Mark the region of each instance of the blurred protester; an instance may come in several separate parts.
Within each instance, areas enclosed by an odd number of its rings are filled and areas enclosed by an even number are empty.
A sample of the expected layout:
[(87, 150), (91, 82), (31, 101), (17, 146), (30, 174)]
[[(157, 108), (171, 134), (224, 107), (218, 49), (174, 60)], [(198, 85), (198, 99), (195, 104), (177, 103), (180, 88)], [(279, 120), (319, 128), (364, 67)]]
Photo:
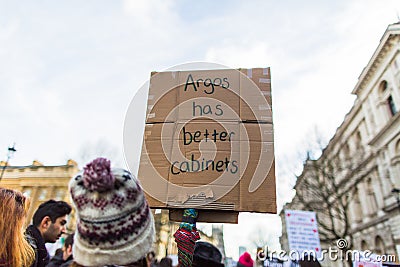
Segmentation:
[(0, 250), (0, 266), (9, 267), (18, 266), (29, 267), (35, 260), (35, 252), (25, 238), (24, 233), (24, 225), (26, 221), (27, 211), (28, 211), (30, 202), (22, 193), (17, 191), (3, 188), (0, 188), (0, 231), (1, 235)]
[(239, 258), (239, 261), (238, 261), (236, 266), (239, 267), (253, 267), (254, 263), (254, 262), (251, 257), (251, 256), (248, 252), (244, 252)]
[(161, 259), (159, 265), (158, 263), (157, 267), (172, 267), (172, 259), (167, 257), (165, 257)]
[(33, 215), (33, 224), (28, 227), (26, 231), (27, 237), (28, 240), (35, 251), (36, 256), (36, 260), (32, 267), (45, 267), (49, 263), (50, 257), (46, 248), (45, 243), (54, 243), (66, 232), (67, 215), (71, 213), (71, 208), (69, 204), (63, 201), (48, 200), (40, 205)]
[(305, 255), (303, 259), (302, 259), (298, 262), (300, 267), (321, 267), (321, 266), (317, 259), (315, 258), (311, 255)]
[(156, 260), (154, 251), (150, 251), (149, 254), (148, 252), (146, 257), (147, 263), (147, 267), (154, 267), (158, 266), (157, 259)]
[(192, 266), (195, 267), (224, 267), (224, 264), (222, 262), (222, 255), (220, 251), (215, 246), (210, 243), (202, 241), (197, 241), (195, 244), (193, 257), (193, 261)]
[(62, 257), (63, 253), (63, 248), (57, 248), (54, 253), (54, 255), (59, 255), (57, 256)]
[(70, 266), (73, 261), (72, 251), (73, 243), (73, 234), (69, 234), (65, 240), (62, 249), (61, 253), (56, 253), (54, 257), (50, 260), (49, 264), (45, 267), (66, 267)]
[(73, 251), (74, 261), (71, 266), (114, 266), (147, 267), (146, 255), (151, 251), (155, 237), (154, 220), (138, 180), (129, 172), (123, 169), (111, 169), (110, 161), (104, 158), (97, 158), (85, 166), (83, 171), (70, 180), (69, 187), (70, 194), (77, 213), (77, 229), (75, 233)]

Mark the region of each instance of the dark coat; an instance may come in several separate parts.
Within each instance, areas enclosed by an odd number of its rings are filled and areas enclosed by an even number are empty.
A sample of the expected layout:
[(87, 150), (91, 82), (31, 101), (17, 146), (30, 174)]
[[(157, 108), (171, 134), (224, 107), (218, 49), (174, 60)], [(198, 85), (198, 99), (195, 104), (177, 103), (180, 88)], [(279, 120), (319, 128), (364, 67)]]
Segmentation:
[(45, 244), (44, 240), (39, 231), (35, 226), (31, 225), (27, 228), (26, 233), (28, 242), (30, 243), (35, 252), (35, 261), (31, 267), (45, 267), (49, 263), (50, 257), (45, 246)]
[(53, 257), (51, 259), (49, 263), (46, 267), (69, 267), (73, 261), (73, 257), (71, 256), (66, 260), (63, 259), (63, 255), (62, 254), (60, 255), (56, 255)]

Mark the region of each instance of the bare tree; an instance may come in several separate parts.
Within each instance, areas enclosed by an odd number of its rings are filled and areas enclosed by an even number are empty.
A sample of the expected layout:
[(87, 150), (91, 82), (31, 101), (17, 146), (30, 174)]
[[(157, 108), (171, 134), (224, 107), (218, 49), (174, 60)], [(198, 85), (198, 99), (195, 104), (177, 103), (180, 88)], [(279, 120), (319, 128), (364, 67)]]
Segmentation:
[(78, 162), (80, 166), (84, 166), (87, 163), (95, 158), (100, 157), (105, 157), (111, 160), (113, 166), (124, 167), (122, 159), (121, 152), (119, 152), (117, 148), (107, 141), (103, 139), (99, 140), (85, 143), (80, 149), (78, 153)]
[[(342, 160), (336, 155), (321, 148), (321, 156), (317, 159), (311, 159), (312, 152), (308, 152), (303, 171), (301, 175), (297, 177), (295, 201), (302, 205), (305, 210), (315, 211), (316, 213), (319, 228), (320, 242), (330, 245), (337, 245), (338, 240), (345, 239), (347, 243), (345, 247), (337, 247), (343, 250), (342, 256), (353, 248), (353, 237), (351, 229), (350, 205), (355, 194), (357, 181), (349, 179), (357, 170), (356, 158)], [(352, 266), (351, 257), (346, 257), (348, 264)]]
[(270, 247), (274, 245), (274, 236), (271, 232), (267, 231), (266, 227), (261, 225), (257, 225), (251, 232), (250, 237), (251, 235), (250, 243), (251, 241), (251, 245), (255, 246), (257, 248), (264, 248), (268, 245)]

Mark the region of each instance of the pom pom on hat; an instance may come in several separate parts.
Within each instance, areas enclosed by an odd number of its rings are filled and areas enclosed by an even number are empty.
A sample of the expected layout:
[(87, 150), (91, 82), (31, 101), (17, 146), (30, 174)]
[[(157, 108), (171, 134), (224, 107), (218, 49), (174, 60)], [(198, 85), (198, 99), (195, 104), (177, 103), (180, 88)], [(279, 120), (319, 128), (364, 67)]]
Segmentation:
[(111, 171), (111, 167), (110, 161), (104, 158), (98, 158), (87, 164), (84, 168), (83, 177), (83, 182), (85, 187), (90, 190), (93, 191), (103, 192), (112, 189), (114, 186), (115, 178)]
[(244, 252), (240, 257), (238, 262), (237, 267), (253, 267), (254, 263), (254, 262), (251, 257), (249, 253), (248, 252)]

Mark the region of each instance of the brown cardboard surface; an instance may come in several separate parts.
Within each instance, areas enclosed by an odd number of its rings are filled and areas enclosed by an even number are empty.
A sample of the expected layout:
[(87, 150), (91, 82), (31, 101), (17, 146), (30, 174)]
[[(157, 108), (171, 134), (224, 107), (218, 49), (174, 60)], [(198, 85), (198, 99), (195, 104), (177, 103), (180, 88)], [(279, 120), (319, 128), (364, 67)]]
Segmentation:
[[(185, 154), (185, 159), (181, 159), (175, 160), (174, 155), (171, 156), (175, 167), (171, 172), (169, 176), (169, 181), (177, 185), (188, 184), (208, 184), (213, 183), (219, 185), (232, 186), (239, 181), (239, 169), (240, 153), (228, 151), (202, 151), (201, 153), (197, 151), (187, 151)], [(188, 167), (190, 171), (186, 171)]]
[[(221, 120), (240, 121), (240, 110), (239, 112), (240, 104), (240, 96), (232, 91), (226, 89), (225, 92), (211, 95), (209, 96), (204, 96), (202, 95), (197, 97), (193, 94), (187, 97), (186, 96), (184, 100), (180, 98), (178, 100), (179, 105), (178, 110), (178, 120), (189, 120), (193, 118), (204, 119), (211, 118), (217, 120)], [(184, 94), (182, 86), (179, 91), (179, 94)]]
[[(239, 212), (231, 211), (222, 211), (204, 210), (200, 209), (199, 211), (198, 209), (198, 217), (197, 221), (199, 222), (220, 223), (232, 223), (237, 224), (238, 222), (238, 218)], [(180, 222), (182, 221), (183, 213), (183, 209), (169, 209), (169, 220), (171, 221)]]
[(205, 151), (215, 151), (216, 149), (219, 151), (223, 151), (240, 152), (239, 142), (238, 141), (226, 142), (212, 142), (203, 140), (200, 142), (192, 142), (188, 144), (185, 145), (184, 140), (180, 139), (179, 140), (175, 140), (173, 141), (174, 145), (174, 151), (178, 151), (179, 149), (183, 155), (188, 151), (198, 151), (196, 152)]
[(251, 121), (268, 122), (272, 122), (272, 108), (271, 89), (270, 68), (261, 69), (263, 68), (256, 68), (254, 69), (241, 69), (240, 82), (240, 93), (241, 97), (240, 102), (240, 117), (242, 121)]
[[(276, 213), (276, 197), (272, 113), (270, 73), (269, 69), (256, 69), (226, 70), (170, 72), (152, 77), (149, 94), (165, 96), (156, 102), (154, 96), (149, 97), (149, 110), (153, 110), (153, 118), (147, 117), (144, 140), (139, 171), (139, 178), (144, 186), (151, 208), (194, 208), (206, 210), (202, 218), (209, 222), (223, 222), (224, 218), (216, 215), (226, 212), (228, 222), (237, 222), (238, 211)], [(221, 76), (221, 82), (229, 81), (229, 88), (215, 85), (213, 94), (207, 94), (212, 87), (211, 82)], [(171, 88), (165, 95), (165, 88)], [(174, 116), (167, 117), (168, 112)], [(241, 100), (237, 95), (241, 93)], [(181, 214), (177, 219), (181, 221)], [(237, 166), (233, 166), (234, 161)]]
[(175, 123), (146, 123), (145, 125), (144, 136), (144, 140), (148, 141), (151, 140), (164, 140), (168, 139), (172, 140), (176, 125)]
[(239, 122), (223, 121), (217, 121), (210, 119), (205, 120), (192, 120), (189, 122), (177, 122), (177, 125), (175, 129), (174, 139), (187, 140), (186, 145), (191, 141), (195, 142), (200, 141), (219, 143), (223, 142), (228, 143), (234, 141), (239, 141), (240, 134), (239, 129)]
[[(163, 207), (167, 201), (167, 191), (168, 183), (169, 165), (165, 161), (159, 160), (158, 162), (153, 160), (153, 156), (142, 152), (139, 168), (138, 177), (145, 192), (146, 192), (146, 196), (151, 207)], [(152, 162), (158, 163), (158, 166), (155, 164)], [(151, 192), (148, 191), (151, 190)]]
[(239, 108), (240, 92), (239, 71), (226, 69), (224, 70), (190, 71), (183, 71), (179, 73), (179, 84), (178, 103), (180, 104), (178, 118), (182, 120), (203, 116), (221, 120), (239, 120)]
[(247, 141), (247, 140), (251, 142), (255, 141), (260, 142), (273, 142), (274, 140), (273, 128), (273, 124), (267, 123), (240, 123), (240, 141)]
[(174, 122), (177, 118), (177, 109), (173, 109), (177, 106), (178, 96), (178, 78), (179, 72), (152, 72), (149, 86), (148, 103), (146, 117), (146, 122)]
[(167, 204), (169, 207), (186, 208), (195, 208), (219, 210), (235, 210), (239, 209), (238, 197), (240, 193), (240, 187), (238, 183), (236, 187), (220, 185), (206, 185), (199, 183), (201, 184), (183, 184), (179, 186), (173, 186), (169, 185), (168, 192)]
[(240, 71), (242, 73), (250, 80), (254, 82), (259, 87), (261, 91), (271, 91), (271, 75), (270, 68), (268, 67), (266, 68), (250, 68), (252, 69), (241, 68)]
[(240, 186), (240, 210), (244, 211), (255, 210), (253, 211), (263, 212), (276, 213), (276, 195), (275, 172), (274, 147), (272, 142), (258, 142), (254, 141), (249, 144), (246, 142), (241, 142), (240, 149), (241, 153), (240, 166), (241, 175)]
[[(242, 179), (240, 183), (240, 211), (255, 211), (260, 212), (275, 213), (277, 212), (276, 199), (276, 192), (275, 169), (275, 164), (274, 161), (269, 172), (266, 176), (264, 181), (257, 190), (249, 193), (249, 188), (251, 179)], [(249, 167), (245, 172), (242, 177), (250, 177), (254, 175), (251, 169), (256, 163), (252, 166), (253, 161), (249, 163)]]

